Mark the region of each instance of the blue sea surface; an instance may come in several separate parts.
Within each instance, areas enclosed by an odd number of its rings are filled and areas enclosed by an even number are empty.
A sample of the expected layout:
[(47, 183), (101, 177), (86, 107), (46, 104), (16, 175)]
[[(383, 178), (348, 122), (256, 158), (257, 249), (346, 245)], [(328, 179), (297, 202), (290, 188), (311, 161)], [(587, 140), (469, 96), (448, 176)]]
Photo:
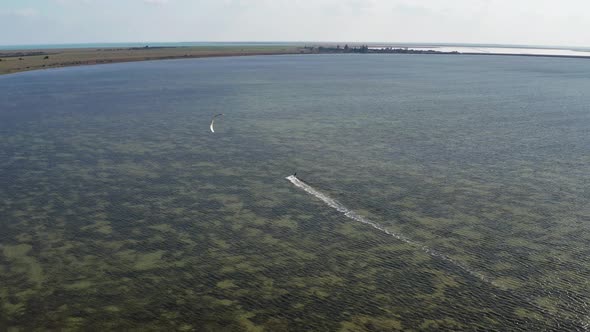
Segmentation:
[[(349, 331), (438, 330), (583, 331), (588, 327), (590, 296), (590, 172), (590, 60), (574, 59), (447, 55), (342, 54), (261, 56), (157, 61), (53, 69), (0, 76), (0, 329), (47, 330), (189, 330)], [(208, 129), (213, 114), (224, 113), (215, 120), (215, 134)]]

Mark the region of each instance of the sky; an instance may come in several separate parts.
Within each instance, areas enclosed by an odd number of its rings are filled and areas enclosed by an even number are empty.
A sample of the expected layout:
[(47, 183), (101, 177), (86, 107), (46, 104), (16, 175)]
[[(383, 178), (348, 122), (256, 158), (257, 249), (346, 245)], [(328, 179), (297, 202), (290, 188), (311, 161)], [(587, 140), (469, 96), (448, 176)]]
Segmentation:
[(590, 46), (590, 0), (585, 0), (0, 0), (0, 45), (124, 42), (259, 41), (287, 41), (382, 42), (515, 44), (522, 45)]

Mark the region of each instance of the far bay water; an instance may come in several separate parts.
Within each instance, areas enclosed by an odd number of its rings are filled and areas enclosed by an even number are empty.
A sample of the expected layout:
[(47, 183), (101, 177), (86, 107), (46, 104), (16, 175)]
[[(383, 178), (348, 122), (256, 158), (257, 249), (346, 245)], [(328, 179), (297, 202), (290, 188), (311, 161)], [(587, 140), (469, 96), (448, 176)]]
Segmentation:
[[(57, 69), (0, 76), (0, 330), (30, 330), (329, 331), (460, 330), (585, 331), (590, 323), (590, 61), (582, 59), (428, 55), (284, 55), (143, 62)], [(208, 130), (212, 115), (224, 113), (215, 123), (215, 134)]]

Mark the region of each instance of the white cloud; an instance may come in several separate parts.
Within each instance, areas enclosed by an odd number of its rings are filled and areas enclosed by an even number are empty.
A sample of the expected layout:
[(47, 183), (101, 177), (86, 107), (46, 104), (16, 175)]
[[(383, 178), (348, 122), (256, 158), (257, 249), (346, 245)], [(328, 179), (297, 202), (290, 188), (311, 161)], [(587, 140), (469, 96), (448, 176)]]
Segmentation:
[[(0, 44), (11, 41), (41, 43), (48, 41), (73, 42), (132, 41), (136, 40), (157, 41), (258, 41), (271, 40), (320, 41), (325, 40), (342, 42), (359, 41), (493, 43), (566, 45), (590, 46), (590, 35), (579, 32), (590, 30), (590, 1), (586, 0), (407, 0), (43, 0), (28, 0), (27, 9), (15, 9), (1, 5), (0, 31), (11, 31), (11, 34), (0, 34)], [(51, 2), (53, 6), (45, 4), (41, 2)]]

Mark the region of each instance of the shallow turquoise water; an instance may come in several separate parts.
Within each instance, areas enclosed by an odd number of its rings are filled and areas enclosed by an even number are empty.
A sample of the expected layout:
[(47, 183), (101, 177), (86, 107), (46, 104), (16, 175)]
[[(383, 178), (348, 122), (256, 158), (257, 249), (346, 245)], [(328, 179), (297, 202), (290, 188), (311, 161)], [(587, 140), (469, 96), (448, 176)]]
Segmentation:
[[(589, 194), (590, 62), (584, 60), (506, 57), (393, 55), (319, 55), (227, 58), (148, 62), (27, 72), (0, 78), (0, 328), (184, 330), (393, 330), (397, 329), (538, 330), (583, 330), (588, 321), (590, 213)], [(350, 218), (284, 179), (294, 172), (311, 187), (358, 215), (379, 225), (379, 229)], [(224, 113), (212, 135), (208, 127), (212, 114)]]

